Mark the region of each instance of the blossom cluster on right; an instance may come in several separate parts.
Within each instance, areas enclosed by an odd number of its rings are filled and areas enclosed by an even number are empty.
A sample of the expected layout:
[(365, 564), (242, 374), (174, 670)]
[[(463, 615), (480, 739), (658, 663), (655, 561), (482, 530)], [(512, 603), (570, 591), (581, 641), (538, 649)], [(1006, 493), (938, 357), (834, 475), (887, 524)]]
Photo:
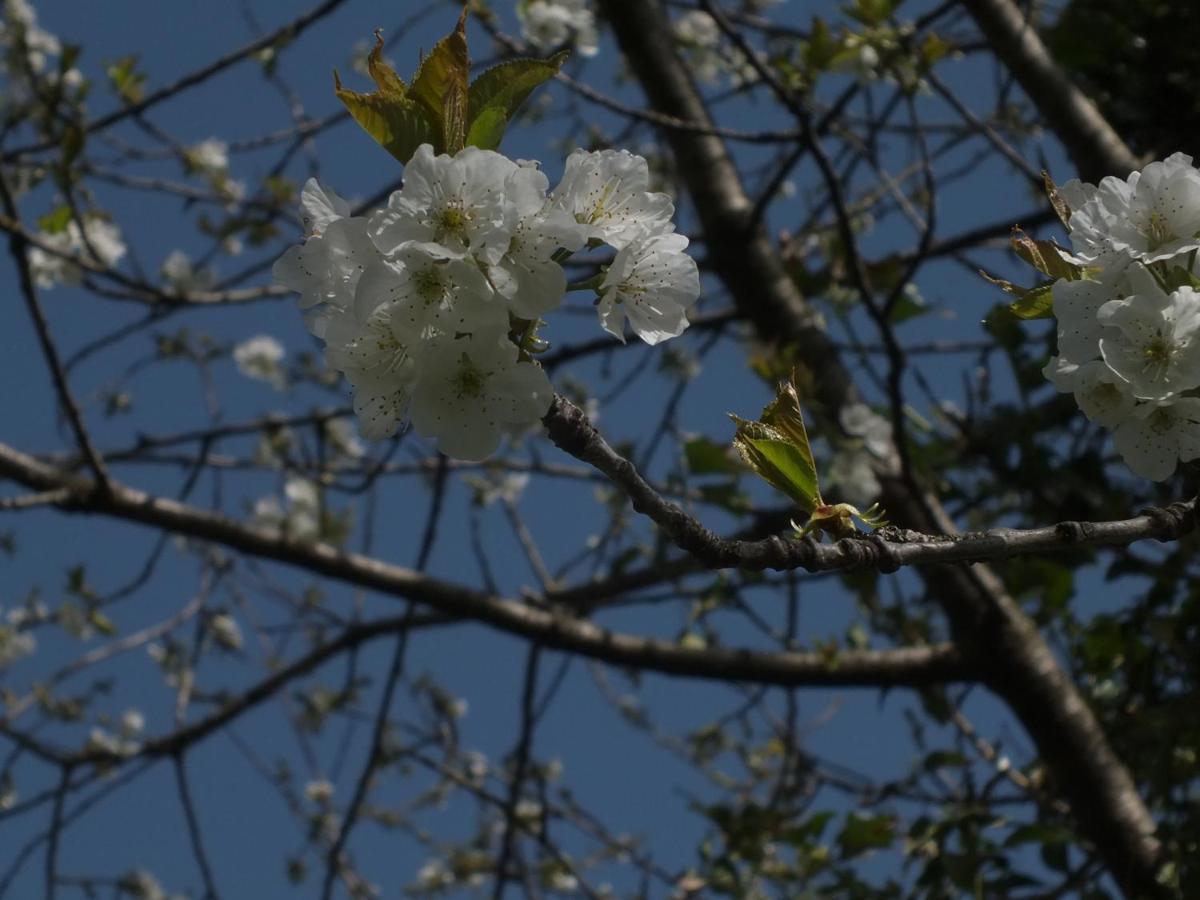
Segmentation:
[(1061, 392), (1072, 393), (1081, 410), (1091, 421), (1113, 430), (1115, 447), (1129, 467), (1142, 477), (1162, 482), (1173, 474), (1179, 462), (1200, 458), (1200, 267), (1196, 264), (1200, 241), (1200, 175), (1190, 157), (1178, 152), (1122, 179), (1108, 176), (1098, 186), (1072, 181), (1056, 189), (1061, 212), (1065, 214), (1073, 252), (1062, 257), (1075, 271), (1052, 284), (1053, 312), (1057, 320), (1058, 352), (1043, 371)]
[[(469, 146), (455, 154), (437, 154), (424, 143), (406, 165), (404, 186), (390, 196), (387, 207), (355, 217), (346, 202), (310, 179), (301, 197), (307, 240), (286, 252), (274, 266), (275, 279), (300, 294), (310, 330), (325, 341), (327, 364), (344, 374), (354, 387), (354, 406), (363, 436), (374, 441), (391, 435), (406, 416), (420, 435), (437, 441), (440, 452), (459, 459), (480, 460), (494, 452), (505, 434), (528, 430), (548, 411), (554, 392), (535, 356), (547, 346), (538, 333), (543, 317), (561, 304), (567, 289), (594, 291), (600, 326), (623, 342), (626, 324), (649, 345), (679, 335), (687, 326), (686, 310), (700, 294), (698, 270), (672, 220), (675, 206), (667, 195), (650, 191), (647, 161), (625, 151), (574, 152), (568, 157), (562, 181), (553, 190), (535, 164), (514, 161), (497, 152)], [(611, 263), (595, 278), (570, 286), (562, 265), (576, 250), (606, 245), (616, 251)]]

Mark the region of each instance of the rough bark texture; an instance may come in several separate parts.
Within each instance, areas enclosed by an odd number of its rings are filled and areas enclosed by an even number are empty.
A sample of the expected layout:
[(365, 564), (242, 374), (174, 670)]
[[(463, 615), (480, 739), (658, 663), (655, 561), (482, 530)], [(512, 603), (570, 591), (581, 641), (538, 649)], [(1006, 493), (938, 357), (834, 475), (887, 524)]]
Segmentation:
[[(1011, 707), (1033, 739), (1056, 787), (1071, 806), (1078, 831), (1090, 839), (1128, 897), (1152, 897), (1164, 894), (1157, 880), (1159, 848), (1152, 819), (1123, 763), (1114, 754), (1099, 724), (1033, 624), (1007, 594), (999, 578), (987, 567), (943, 566), (922, 570), (929, 594), (948, 616), (953, 637), (965, 656), (983, 664), (987, 685)], [(765, 341), (793, 341), (812, 370), (819, 375), (820, 400), (834, 409), (857, 399), (853, 382), (815, 316), (787, 274), (764, 229), (747, 227), (753, 206), (723, 139), (713, 133), (665, 131), (703, 229), (710, 264), (730, 293), (739, 311)], [(691, 123), (712, 121), (686, 66), (674, 51), (667, 20), (658, 0), (600, 0), (600, 5), (653, 109)], [(955, 528), (934, 497), (914, 492), (901, 478), (884, 479), (884, 505), (896, 523), (928, 532), (951, 533)]]

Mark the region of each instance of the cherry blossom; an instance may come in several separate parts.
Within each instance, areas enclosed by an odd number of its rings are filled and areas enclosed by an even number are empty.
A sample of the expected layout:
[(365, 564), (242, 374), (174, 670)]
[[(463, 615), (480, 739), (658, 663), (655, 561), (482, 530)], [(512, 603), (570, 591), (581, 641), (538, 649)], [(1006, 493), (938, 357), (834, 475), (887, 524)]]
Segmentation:
[(518, 348), (506, 338), (480, 334), (456, 339), (441, 339), (433, 351), (426, 353), (414, 387), (411, 415), (413, 426), (421, 436), (437, 440), (439, 450), (449, 456), (465, 460), (482, 460), (496, 450), (506, 427), (535, 421), (547, 412), (553, 397), (553, 389), (543, 370), (536, 363), (519, 361)]
[(629, 243), (619, 251), (601, 286), (598, 310), (602, 327), (624, 342), (624, 324), (627, 318), (634, 332), (646, 343), (653, 345), (682, 333), (688, 325), (686, 310), (699, 296), (700, 290), (698, 270), (694, 260), (684, 252), (688, 244), (687, 237), (669, 232)]
[(552, 194), (554, 204), (572, 214), (577, 222), (587, 227), (587, 237), (600, 240), (618, 249), (643, 236), (666, 233), (675, 230), (670, 220), (674, 212), (674, 204), (666, 194), (648, 192), (649, 171), (646, 159), (622, 150), (607, 150), (591, 153), (578, 149), (567, 158), (563, 178)]

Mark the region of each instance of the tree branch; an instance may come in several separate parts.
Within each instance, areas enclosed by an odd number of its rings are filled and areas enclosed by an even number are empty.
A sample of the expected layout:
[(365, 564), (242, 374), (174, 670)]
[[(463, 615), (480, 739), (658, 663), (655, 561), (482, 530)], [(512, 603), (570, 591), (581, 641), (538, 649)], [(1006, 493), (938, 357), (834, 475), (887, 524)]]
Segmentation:
[(1125, 176), (1139, 166), (1137, 157), (1107, 121), (1097, 107), (1071, 80), (1051, 56), (1029, 19), (1012, 0), (963, 0), (963, 5), (976, 22), (999, 59), (1008, 67), (1069, 154), (1081, 179), (1096, 183), (1108, 175)]
[[(931, 566), (920, 570), (929, 592), (946, 614), (956, 643), (967, 657), (983, 662), (986, 683), (1010, 705), (1032, 737), (1041, 756), (1071, 806), (1080, 831), (1093, 841), (1109, 870), (1129, 896), (1156, 897), (1166, 893), (1157, 880), (1160, 844), (1154, 837), (1155, 825), (1127, 769), (1113, 752), (1097, 720), (1031, 621), (1026, 617), (993, 572), (983, 567)], [(710, 262), (739, 309), (765, 342), (792, 344), (813, 373), (816, 397), (832, 411), (858, 400), (858, 393), (813, 310), (802, 298), (762, 227), (746, 228), (753, 206), (725, 144), (718, 136), (676, 131), (664, 132), (704, 230)], [(662, 4), (653, 0), (599, 0), (599, 5), (653, 109), (688, 122), (712, 122), (709, 112), (674, 44)], [(889, 472), (882, 472), (883, 502), (895, 520), (928, 533), (951, 533), (954, 525), (935, 498), (895, 474), (897, 458), (893, 455)]]
[[(299, 542), (273, 532), (246, 526), (217, 513), (153, 495), (111, 481), (109, 493), (99, 495), (90, 479), (62, 472), (0, 443), (0, 475), (43, 490), (65, 488), (69, 497), (58, 504), (65, 511), (114, 517), (217, 543), (257, 557), (272, 559), (360, 587), (419, 602), (450, 617), (476, 620), (517, 636), (543, 643), (548, 648), (575, 653), (612, 664), (707, 680), (739, 681), (786, 686), (919, 686), (977, 679), (981, 671), (954, 648), (943, 646), (870, 651), (847, 651), (831, 656), (823, 653), (759, 651), (746, 648), (686, 647), (671, 642), (610, 631), (560, 609), (544, 609), (495, 596), (362, 555), (342, 552), (328, 544)], [(253, 705), (271, 695), (282, 681), (309, 670), (334, 654), (373, 637), (402, 630), (405, 616), (350, 628), (338, 640), (279, 672), (242, 696), (242, 706)], [(147, 741), (144, 752), (174, 752), (182, 741), (191, 741), (225, 724), (229, 716), (221, 712), (179, 731), (170, 743)], [(50, 749), (48, 758), (60, 762), (65, 758)], [(78, 761), (90, 761), (103, 755), (83, 755)]]

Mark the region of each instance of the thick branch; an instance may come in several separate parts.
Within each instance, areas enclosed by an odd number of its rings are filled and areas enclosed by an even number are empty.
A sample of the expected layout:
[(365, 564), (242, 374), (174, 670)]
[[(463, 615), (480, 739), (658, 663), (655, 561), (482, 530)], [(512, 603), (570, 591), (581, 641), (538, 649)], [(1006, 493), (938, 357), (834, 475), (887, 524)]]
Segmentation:
[[(1157, 879), (1159, 844), (1154, 837), (1155, 825), (1128, 771), (1114, 754), (1098, 722), (1038, 632), (991, 571), (983, 567), (931, 566), (921, 570), (931, 597), (940, 603), (963, 654), (986, 665), (988, 685), (1007, 701), (1031, 735), (1054, 780), (1070, 803), (1080, 831), (1093, 841), (1111, 872), (1129, 896), (1154, 897), (1165, 893)], [(813, 310), (803, 300), (762, 227), (749, 227), (752, 206), (724, 142), (716, 136), (668, 130), (665, 134), (701, 221), (712, 265), (742, 313), (765, 341), (793, 343), (818, 380), (815, 386), (821, 401), (833, 410), (858, 399), (853, 384)], [(711, 115), (677, 52), (661, 4), (652, 0), (598, 0), (653, 109), (689, 122), (711, 122)], [(954, 525), (934, 498), (916, 490), (904, 478), (885, 477), (883, 501), (893, 519), (925, 533), (950, 533)]]
[(1108, 175), (1124, 176), (1138, 167), (1137, 158), (1091, 100), (1077, 87), (1053, 59), (1028, 18), (1012, 0), (963, 0), (963, 5), (975, 20), (998, 58), (1008, 67), (1069, 154), (1082, 180), (1096, 182)]
[[(550, 648), (576, 653), (613, 664), (676, 675), (726, 681), (743, 681), (778, 685), (911, 686), (974, 680), (977, 672), (956, 649), (945, 647), (920, 647), (875, 651), (848, 651), (833, 658), (819, 653), (758, 651), (749, 649), (697, 648), (610, 631), (558, 609), (548, 610), (497, 597), (358, 554), (342, 552), (329, 545), (297, 542), (276, 533), (247, 526), (217, 513), (151, 495), (110, 480), (108, 493), (98, 493), (92, 480), (58, 470), (0, 443), (0, 475), (40, 490), (65, 489), (68, 494), (57, 504), (66, 511), (107, 515), (218, 543), (251, 555), (272, 559), (358, 586), (417, 601), (449, 616), (480, 621), (507, 632), (543, 643)], [(378, 633), (348, 631), (342, 640), (350, 646)]]
[(983, 533), (931, 534), (891, 528), (858, 538), (844, 539), (827, 546), (810, 539), (786, 540), (776, 537), (755, 541), (723, 540), (678, 506), (662, 497), (637, 471), (633, 463), (619, 455), (587, 420), (584, 412), (559, 395), (544, 420), (550, 439), (569, 454), (596, 467), (630, 496), (634, 509), (652, 519), (678, 546), (711, 568), (837, 570), (872, 568), (888, 573), (906, 565), (1001, 560), (1014, 556), (1067, 550), (1085, 546), (1122, 546), (1142, 539), (1175, 540), (1196, 529), (1195, 500), (1147, 510), (1131, 519), (1097, 522), (1065, 522), (1029, 529), (993, 529)]

